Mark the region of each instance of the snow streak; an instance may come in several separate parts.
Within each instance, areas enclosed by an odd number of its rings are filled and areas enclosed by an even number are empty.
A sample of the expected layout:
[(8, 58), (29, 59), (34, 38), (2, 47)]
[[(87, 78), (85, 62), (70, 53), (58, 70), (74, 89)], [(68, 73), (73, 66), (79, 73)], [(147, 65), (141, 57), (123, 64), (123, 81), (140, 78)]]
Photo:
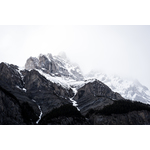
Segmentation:
[(40, 106), (38, 104), (38, 107), (40, 111), (40, 112), (39, 118), (36, 122), (37, 125), (41, 119), (42, 115), (43, 114)]
[(75, 96), (77, 93), (77, 89), (76, 88), (72, 88), (74, 95), (71, 99), (70, 97), (70, 101), (72, 102), (73, 106), (75, 106), (76, 107), (79, 112), (81, 110), (76, 106), (78, 106), (77, 102), (74, 100), (73, 100)]
[(33, 102), (36, 103), (40, 111), (40, 112), (39, 118), (36, 122), (37, 125), (41, 119), (43, 113), (42, 112), (40, 105), (37, 104), (35, 100), (32, 99)]

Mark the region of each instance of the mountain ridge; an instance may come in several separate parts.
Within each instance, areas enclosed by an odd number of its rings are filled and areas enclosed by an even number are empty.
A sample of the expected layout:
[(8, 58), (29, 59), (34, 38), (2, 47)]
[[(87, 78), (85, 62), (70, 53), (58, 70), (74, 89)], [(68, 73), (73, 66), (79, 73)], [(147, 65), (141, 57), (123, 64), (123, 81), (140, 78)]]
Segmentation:
[(137, 101), (150, 104), (150, 93), (149, 89), (145, 86), (144, 86), (136, 79), (131, 79), (121, 78), (120, 76), (109, 74), (104, 73), (100, 72), (92, 72), (92, 71), (88, 74), (87, 74), (85, 78), (96, 78), (103, 82), (107, 85), (114, 91), (120, 93), (124, 98), (134, 100), (132, 101)]
[[(21, 70), (18, 66), (10, 64), (4, 63), (0, 63), (0, 119), (0, 124), (67, 124), (150, 124), (149, 117), (145, 117), (150, 115), (149, 108), (150, 106), (139, 102), (133, 102), (129, 100), (122, 97), (118, 92), (114, 92), (110, 87), (96, 78), (88, 79), (83, 76), (81, 71), (79, 67), (73, 64), (68, 60), (63, 60), (66, 59), (65, 53), (61, 55), (64, 57), (58, 56), (52, 56), (51, 54), (45, 55), (40, 54), (38, 58), (30, 57), (27, 61), (25, 65), (25, 69)], [(98, 114), (96, 112), (101, 112), (108, 107), (113, 108), (117, 106), (129, 106), (133, 103), (136, 108), (129, 111), (125, 111), (126, 113), (117, 114), (116, 121), (112, 122), (113, 117), (111, 113), (109, 117), (102, 113)], [(97, 120), (103, 117), (104, 122), (100, 121), (94, 121), (94, 117)], [(120, 117), (123, 119), (122, 123), (118, 121)], [(138, 118), (135, 121), (134, 117)], [(111, 111), (113, 113), (116, 111)], [(123, 116), (127, 116), (124, 118)], [(108, 119), (106, 122), (106, 118)]]

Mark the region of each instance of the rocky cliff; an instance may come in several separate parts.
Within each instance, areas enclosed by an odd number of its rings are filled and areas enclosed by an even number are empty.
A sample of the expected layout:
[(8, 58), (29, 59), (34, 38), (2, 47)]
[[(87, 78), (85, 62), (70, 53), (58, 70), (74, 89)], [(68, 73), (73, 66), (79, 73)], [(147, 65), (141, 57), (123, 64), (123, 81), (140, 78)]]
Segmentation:
[(52, 54), (42, 55), (41, 53), (38, 58), (34, 57), (30, 57), (26, 62), (25, 67), (27, 70), (38, 69), (39, 69), (48, 74), (52, 76), (56, 76), (60, 77), (69, 78), (79, 81), (79, 80), (83, 80), (83, 76), (81, 71), (79, 67), (80, 66), (78, 66), (74, 64), (69, 61), (64, 53), (60, 53), (62, 54), (56, 56), (52, 56)]
[(86, 124), (86, 125), (91, 124), (150, 124), (150, 105), (137, 102), (133, 102), (129, 100), (124, 99), (119, 93), (113, 91), (106, 85), (102, 82), (96, 79), (91, 79), (85, 80), (79, 67), (73, 64), (67, 59), (65, 55), (53, 56), (50, 54), (46, 55), (41, 55), (37, 58), (30, 57), (27, 61), (24, 70), (20, 70), (18, 66), (10, 64), (4, 63), (0, 63), (0, 124), (36, 125), (41, 124), (57, 124), (66, 125), (68, 124), (73, 125), (77, 124), (81, 125)]

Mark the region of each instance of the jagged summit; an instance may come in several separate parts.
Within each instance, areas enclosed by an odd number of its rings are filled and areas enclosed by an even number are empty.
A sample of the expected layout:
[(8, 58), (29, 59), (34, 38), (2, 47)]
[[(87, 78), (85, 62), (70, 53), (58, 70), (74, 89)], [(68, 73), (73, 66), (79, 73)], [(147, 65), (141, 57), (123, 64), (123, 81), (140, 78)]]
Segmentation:
[(84, 79), (81, 71), (79, 67), (80, 66), (74, 65), (76, 64), (71, 63), (64, 52), (62, 52), (58, 54), (60, 55), (54, 56), (52, 54), (48, 54), (46, 55), (40, 54), (38, 58), (34, 57), (29, 57), (31, 58), (27, 59), (25, 66), (25, 69), (29, 70), (36, 69), (41, 70), (43, 72), (48, 74), (52, 76), (63, 77), (63, 78), (72, 79), (78, 81), (79, 81)]

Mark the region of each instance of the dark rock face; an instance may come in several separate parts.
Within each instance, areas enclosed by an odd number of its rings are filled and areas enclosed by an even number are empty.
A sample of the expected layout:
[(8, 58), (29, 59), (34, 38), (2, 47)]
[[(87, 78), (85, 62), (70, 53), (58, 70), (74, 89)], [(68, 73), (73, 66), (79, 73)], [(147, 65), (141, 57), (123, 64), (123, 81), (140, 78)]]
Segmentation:
[(93, 81), (95, 82), (90, 83), (90, 82), (78, 90), (78, 92), (76, 96), (75, 97), (76, 102), (77, 100), (78, 106), (80, 110), (83, 115), (86, 115), (90, 109), (98, 110), (103, 108), (104, 106), (108, 105), (113, 104), (113, 100), (123, 99), (120, 94), (114, 92), (107, 86), (101, 82), (97, 80)]
[(16, 86), (17, 85), (21, 88), (23, 88), (23, 83), (21, 79), (21, 77), (18, 71), (17, 72), (18, 67), (13, 65), (9, 65), (4, 63), (1, 63), (0, 66), (0, 79), (1, 85), (5, 86), (7, 89), (8, 87), (9, 89), (10, 85), (13, 90)]
[(45, 114), (49, 112), (53, 109), (61, 106), (62, 105), (71, 103), (69, 99), (68, 98), (70, 94), (69, 91), (68, 91), (60, 86), (56, 85), (56, 84), (49, 81), (46, 78), (39, 74), (39, 72), (33, 70), (29, 72), (27, 71), (26, 70), (26, 75), (24, 76), (25, 86), (26, 90), (27, 88), (27, 94), (29, 98), (36, 101), (39, 106), (40, 104), (43, 114)]
[(13, 95), (1, 87), (0, 88), (0, 124), (7, 125), (12, 125), (35, 124), (35, 122), (38, 118), (38, 116), (34, 113), (37, 112), (33, 110), (33, 106), (30, 104), (26, 102), (19, 103), (21, 102)]
[(6, 93), (1, 87), (0, 89), (0, 124), (24, 124), (24, 123), (23, 119), (21, 115), (21, 111), (19, 105), (17, 101), (14, 97), (9, 96), (8, 93)]

